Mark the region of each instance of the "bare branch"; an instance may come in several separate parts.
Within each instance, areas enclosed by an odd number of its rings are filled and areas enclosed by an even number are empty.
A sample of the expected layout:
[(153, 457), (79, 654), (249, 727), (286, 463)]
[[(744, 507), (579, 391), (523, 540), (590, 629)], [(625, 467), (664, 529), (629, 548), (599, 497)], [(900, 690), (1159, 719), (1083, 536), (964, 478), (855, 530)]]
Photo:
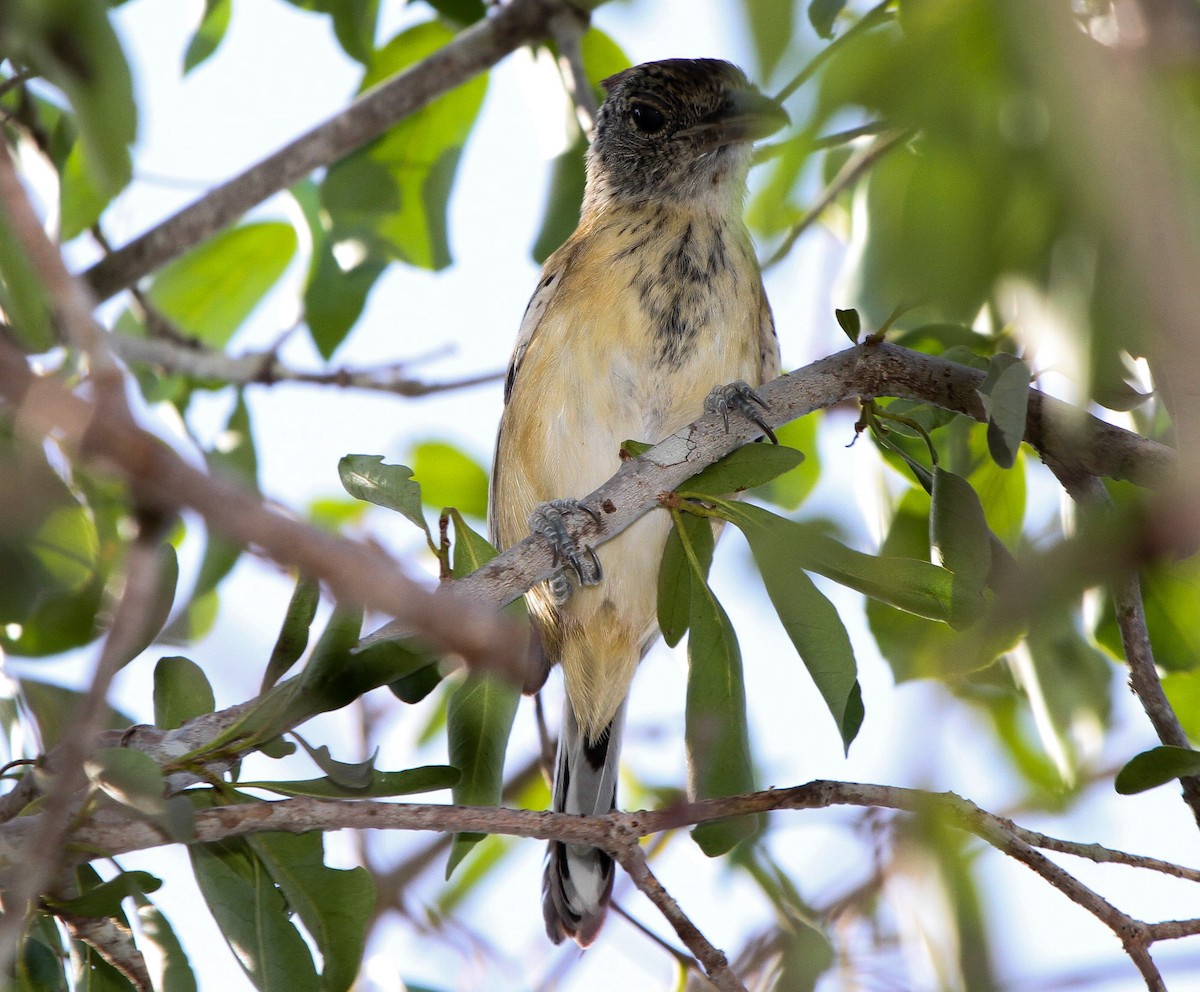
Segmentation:
[(134, 943), (131, 931), (116, 919), (105, 917), (85, 917), (66, 914), (59, 914), (71, 937), (89, 945), (132, 983), (133, 987), (140, 992), (153, 992), (153, 984), (145, 959)]
[(482, 72), (516, 49), (548, 35), (552, 20), (563, 12), (563, 0), (515, 0), (497, 8), (492, 15), (463, 31), (451, 42), (427, 58), (359, 96), (349, 107), (208, 193), (167, 220), (99, 261), (84, 276), (99, 299), (110, 297), (237, 220), (253, 206), (374, 139), (398, 121), (430, 104), (435, 98)]

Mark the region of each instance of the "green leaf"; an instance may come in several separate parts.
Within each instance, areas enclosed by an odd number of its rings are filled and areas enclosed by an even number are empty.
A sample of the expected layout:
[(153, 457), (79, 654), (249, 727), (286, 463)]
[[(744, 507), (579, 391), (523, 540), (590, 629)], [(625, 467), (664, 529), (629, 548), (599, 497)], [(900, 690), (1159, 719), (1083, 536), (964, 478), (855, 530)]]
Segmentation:
[(532, 249), (532, 257), (540, 266), (573, 233), (579, 222), (582, 199), (586, 183), (585, 160), (588, 143), (582, 132), (569, 148), (553, 158), (550, 164), (550, 172), (545, 204), (543, 208), (542, 222)]
[(264, 863), (245, 840), (231, 838), (221, 842), (189, 845), (188, 851), (198, 886), (227, 943), (251, 983), (261, 992), (321, 992), (321, 986), (307, 944), (291, 921), (288, 904)]
[(162, 880), (145, 871), (126, 871), (120, 873), (110, 880), (88, 889), (79, 896), (68, 899), (47, 898), (47, 902), (58, 912), (87, 917), (114, 917), (122, 912), (121, 903), (123, 899), (156, 891), (163, 885)]
[(205, 0), (204, 8), (201, 19), (190, 40), (184, 56), (183, 74), (186, 75), (215, 52), (226, 34), (232, 11), (232, 0)]
[(223, 348), (242, 324), (286, 270), (297, 248), (297, 234), (290, 224), (272, 221), (250, 223), (222, 232), (164, 267), (153, 280), (147, 292), (152, 303), (185, 332), (213, 348)]
[(147, 956), (147, 965), (151, 971), (151, 976), (156, 992), (197, 992), (196, 979), (185, 951), (169, 922), (149, 900), (135, 896), (140, 927), (141, 942), (153, 948), (158, 953)]
[(338, 260), (330, 234), (331, 219), (321, 210), (318, 188), (311, 179), (304, 179), (290, 190), (301, 208), (312, 242), (310, 262), (304, 293), (304, 318), (311, 337), (322, 357), (328, 361), (360, 318), (370, 291), (386, 267), (384, 262), (347, 249), (343, 256), (347, 260), (345, 266)]
[(820, 414), (814, 413), (782, 425), (775, 431), (780, 447), (791, 448), (804, 452), (804, 460), (795, 468), (772, 480), (759, 490), (758, 497), (790, 511), (796, 510), (812, 491), (820, 477), (820, 463), (817, 438)]
[(1164, 784), (1178, 778), (1200, 775), (1200, 752), (1185, 748), (1166, 746), (1158, 746), (1135, 756), (1117, 774), (1114, 785), (1117, 792), (1124, 795), (1136, 794)]
[(186, 657), (172, 656), (159, 659), (154, 671), (154, 715), (155, 725), (163, 729), (176, 729), (193, 718), (213, 712), (215, 708), (215, 700), (212, 688), (200, 666)]
[(406, 703), (414, 704), (419, 702), (425, 698), (441, 683), (443, 676), (440, 666), (436, 664), (428, 664), (407, 675), (390, 683), (388, 688), (397, 698)]
[(346, 455), (339, 461), (338, 470), (342, 485), (351, 496), (400, 513), (423, 530), (428, 537), (429, 532), (422, 510), (421, 487), (413, 478), (413, 471), (406, 466), (384, 464), (382, 455)]
[(94, 171), (85, 160), (85, 146), (81, 140), (77, 140), (66, 157), (60, 173), (59, 198), (60, 213), (59, 236), (63, 243), (71, 240), (95, 224), (113, 197), (96, 186), (93, 180)]
[(353, 983), (360, 967), (367, 929), (375, 903), (375, 889), (369, 873), (362, 866), (343, 871), (324, 865), (323, 834), (315, 831), (299, 835), (271, 832), (250, 835), (248, 844), (268, 870), (291, 910), (296, 913), (315, 942), (323, 960), (321, 987), (324, 992), (345, 992)]
[(302, 695), (319, 707), (318, 713), (340, 708), (358, 697), (354, 674), (346, 671), (353, 663), (353, 649), (357, 646), (362, 630), (363, 608), (356, 605), (337, 604), (326, 626), (298, 680), (298, 687)]
[(148, 754), (128, 748), (111, 747), (99, 749), (83, 766), (90, 782), (114, 800), (151, 818), (161, 817), (167, 812), (164, 796), (165, 784), (161, 768)]
[(746, 444), (701, 471), (680, 487), (680, 492), (723, 495), (754, 488), (766, 484), (801, 464), (805, 458), (802, 452), (780, 445)]
[(119, 41), (110, 22), (107, 4), (85, 0), (7, 0), (0, 23), (0, 47), (11, 60), (31, 67), (50, 84), (60, 88), (73, 108), (95, 188), (110, 197), (127, 185), (131, 175), (129, 148), (136, 136), (137, 116), (130, 70)]
[(332, 784), (347, 791), (361, 790), (370, 785), (374, 778), (376, 770), (374, 766), (378, 753), (378, 748), (365, 760), (358, 762), (344, 762), (333, 758), (328, 746), (324, 745), (314, 748), (298, 733), (292, 733), (316, 765), (321, 769)]
[(819, 37), (827, 40), (833, 38), (833, 26), (836, 20), (846, 5), (846, 0), (811, 0), (808, 10), (809, 20)]
[(483, 18), (485, 13), (485, 8), (482, 0), (426, 0), (441, 15), (458, 24), (465, 26)]
[(399, 771), (387, 772), (372, 768), (369, 780), (362, 788), (349, 788), (327, 777), (305, 780), (283, 781), (240, 781), (239, 788), (254, 788), (272, 791), (283, 795), (322, 798), (381, 798), (422, 793), (451, 788), (460, 780), (461, 774), (458, 769), (448, 765), (430, 765)]
[[(383, 260), (398, 260), (420, 267), (439, 270), (450, 264), (446, 215), (448, 200), (462, 150), (480, 109), (487, 87), (486, 76), (479, 74), (393, 126), (386, 134), (329, 167), (321, 187), (321, 199), (333, 222), (331, 235), (335, 243), (359, 241), (367, 256)], [(366, 90), (439, 50), (455, 37), (453, 30), (438, 21), (429, 21), (402, 32), (373, 54), (359, 91)]]
[(14, 964), (16, 992), (69, 992), (64, 962), (65, 956), (62, 940), (53, 917), (45, 912), (32, 915), (27, 931), (28, 937), (19, 948)]
[(1029, 391), (1032, 376), (1028, 365), (1011, 354), (999, 353), (992, 358), (987, 375), (977, 391), (983, 403), (988, 419), (987, 434), (989, 449), (997, 464), (1006, 469), (1012, 468), (1025, 433)]
[(460, 579), (470, 575), (496, 556), (498, 552), (490, 543), (468, 525), (457, 511), (452, 510), (450, 516), (454, 523), (454, 543), (451, 568), (453, 578)]
[(0, 302), (13, 336), (22, 349), (31, 353), (42, 353), (51, 349), (57, 341), (57, 334), (53, 321), (51, 304), (40, 279), (12, 230), (7, 211), (0, 211)]
[(765, 78), (770, 77), (777, 67), (793, 37), (794, 27), (794, 0), (756, 0), (741, 6), (749, 20), (750, 31), (761, 75)]
[(1168, 673), (1162, 680), (1163, 689), (1171, 706), (1175, 711), (1186, 734), (1193, 741), (1200, 741), (1200, 669), (1191, 671)]
[[(1200, 625), (1195, 621), (1200, 615), (1200, 558), (1194, 557), (1180, 562), (1156, 562), (1143, 567), (1140, 576), (1146, 622), (1156, 664), (1169, 671), (1178, 672), (1200, 669)], [(1124, 649), (1111, 597), (1105, 597), (1101, 618), (1095, 634), (1097, 641), (1116, 658), (1124, 660)]]
[(692, 570), (678, 528), (680, 524), (694, 555), (699, 561), (702, 574), (707, 576), (711, 564), (715, 543), (712, 525), (707, 518), (684, 512), (676, 518), (677, 523), (669, 532), (659, 572), (657, 590), (657, 613), (660, 630), (667, 644), (674, 648), (688, 628), (691, 608)]
[(284, 620), (264, 673), (259, 693), (271, 688), (302, 656), (308, 644), (310, 630), (320, 599), (320, 583), (301, 575), (289, 601)]
[[(754, 778), (745, 705), (745, 693), (741, 657), (736, 635), (727, 615), (702, 577), (693, 570), (688, 645), (689, 668), (685, 709), (685, 738), (688, 765), (689, 795), (698, 800), (753, 792)], [(725, 853), (757, 832), (762, 818), (750, 816), (700, 824), (690, 831), (695, 842), (708, 857)]]
[[(753, 505), (738, 506), (735, 512), (725, 514), (745, 535), (775, 610), (833, 716), (846, 749), (857, 734), (862, 718), (862, 706), (858, 688), (854, 653), (846, 630), (836, 610), (805, 573), (796, 553), (803, 533), (791, 522)], [(731, 508), (722, 502), (723, 511)]]
[(158, 549), (156, 570), (157, 586), (155, 598), (148, 604), (142, 618), (142, 625), (140, 633), (127, 650), (123, 665), (133, 660), (153, 644), (165, 627), (173, 604), (179, 577), (179, 565), (175, 549), (171, 544), (163, 542)]
[(436, 511), (452, 506), (467, 515), (482, 519), (486, 518), (488, 503), (488, 479), (486, 470), (460, 449), (449, 443), (438, 441), (424, 441), (415, 445), (409, 455), (414, 479), (420, 484), (423, 503)]
[[(450, 763), (461, 772), (461, 778), (453, 789), (453, 802), (458, 805), (497, 806), (501, 798), (505, 752), (520, 695), (520, 688), (511, 682), (485, 674), (470, 674), (450, 697), (447, 716), (447, 732)], [(474, 833), (458, 833), (455, 837), (446, 871), (447, 878), (483, 835)]]
[(861, 320), (857, 310), (853, 309), (835, 309), (835, 318), (838, 324), (853, 344), (857, 344), (859, 338), (861, 334)]
[(991, 536), (979, 498), (969, 483), (959, 475), (934, 466), (930, 521), (930, 544), (933, 561), (954, 574), (951, 624), (964, 627), (977, 619), (984, 608), (983, 590), (992, 566)]
[[(74, 722), (85, 698), (85, 694), (70, 689), (29, 678), (22, 678), (19, 683), (21, 703), (34, 718), (43, 745), (48, 750), (60, 744), (74, 727)], [(103, 730), (124, 730), (134, 723), (129, 716), (111, 707), (107, 707)]]

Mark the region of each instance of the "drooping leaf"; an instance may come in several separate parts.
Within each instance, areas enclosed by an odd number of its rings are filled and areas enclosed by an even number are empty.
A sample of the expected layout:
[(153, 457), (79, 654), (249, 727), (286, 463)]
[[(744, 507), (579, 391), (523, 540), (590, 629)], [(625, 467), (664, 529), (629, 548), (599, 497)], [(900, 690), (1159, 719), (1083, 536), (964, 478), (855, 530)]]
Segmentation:
[(819, 37), (827, 40), (833, 38), (833, 26), (837, 18), (846, 5), (846, 0), (811, 0), (808, 9), (808, 19)]
[(145, 871), (123, 871), (109, 880), (89, 889), (78, 896), (68, 899), (51, 898), (47, 900), (56, 911), (84, 917), (113, 917), (122, 912), (121, 902), (126, 898), (156, 891), (163, 885), (162, 880)]
[(378, 755), (378, 748), (365, 760), (357, 762), (346, 762), (334, 759), (327, 744), (314, 748), (299, 734), (294, 732), (292, 736), (298, 741), (313, 761), (325, 774), (328, 780), (337, 787), (349, 791), (361, 790), (370, 785), (376, 773), (375, 762)]
[[(501, 796), (505, 752), (520, 695), (520, 688), (512, 682), (484, 674), (471, 674), (450, 696), (447, 715), (447, 732), (450, 763), (462, 774), (453, 791), (453, 800), (457, 805), (497, 806)], [(447, 878), (483, 835), (475, 833), (460, 833), (455, 836), (446, 871)]]
[(710, 568), (715, 544), (711, 522), (707, 518), (688, 513), (678, 515), (677, 525), (669, 532), (659, 572), (657, 590), (657, 611), (659, 626), (666, 644), (673, 647), (681, 640), (690, 620), (693, 573), (677, 526), (681, 525), (687, 540), (700, 565), (701, 574), (706, 577)]
[(135, 896), (141, 940), (151, 946), (157, 953), (147, 956), (147, 965), (151, 970), (151, 976), (155, 989), (164, 992), (197, 992), (197, 982), (186, 952), (166, 917), (147, 898)]
[(215, 711), (215, 699), (211, 685), (200, 666), (185, 656), (162, 657), (154, 668), (154, 713), (155, 725), (163, 729), (176, 729), (191, 719)]
[(1128, 795), (1143, 792), (1181, 777), (1200, 776), (1200, 752), (1185, 748), (1166, 746), (1158, 746), (1135, 756), (1117, 774), (1114, 784), (1117, 793)]
[(1006, 469), (1012, 468), (1025, 431), (1031, 373), (1028, 365), (1013, 355), (1001, 353), (993, 356), (986, 378), (977, 390), (983, 402), (988, 419), (987, 436), (990, 451), (997, 464)]
[(930, 546), (934, 562), (954, 574), (951, 622), (956, 625), (969, 625), (983, 610), (983, 590), (992, 566), (991, 536), (978, 496), (968, 482), (960, 476), (936, 466), (933, 471), (930, 524)]
[[(333, 242), (360, 242), (368, 255), (383, 260), (397, 260), (428, 269), (443, 269), (451, 260), (447, 236), (446, 209), (458, 162), (486, 92), (486, 76), (478, 75), (393, 126), (386, 134), (329, 167), (321, 187), (321, 201), (333, 220)], [(431, 21), (408, 28), (372, 54), (360, 90), (367, 89), (437, 51), (454, 38), (454, 31), (440, 22)]]
[(416, 444), (408, 455), (413, 469), (413, 478), (419, 483), (424, 504), (437, 512), (446, 507), (453, 507), (468, 515), (481, 519), (486, 518), (488, 499), (488, 479), (486, 470), (459, 448), (446, 442), (430, 440)]
[(297, 234), (290, 224), (274, 221), (251, 222), (220, 233), (162, 268), (146, 293), (155, 307), (187, 333), (213, 348), (223, 348), (250, 314), (284, 273), (297, 248)]
[(454, 523), (454, 542), (451, 567), (453, 578), (462, 579), (476, 571), (490, 560), (497, 556), (498, 552), (485, 538), (469, 526), (457, 511), (452, 510), (450, 516)]
[(748, 20), (760, 75), (764, 78), (769, 78), (779, 64), (793, 36), (795, 0), (759, 0), (755, 2), (740, 5)]
[(224, 38), (228, 27), (232, 11), (232, 0), (205, 0), (204, 7), (199, 23), (192, 35), (184, 55), (183, 72), (185, 76), (214, 53)]
[[(1195, 621), (1200, 614), (1200, 558), (1193, 557), (1179, 562), (1157, 562), (1146, 566), (1139, 572), (1147, 628), (1156, 664), (1170, 672), (1182, 672), (1200, 669), (1200, 625)], [(1111, 597), (1105, 597), (1100, 621), (1095, 632), (1096, 640), (1116, 658), (1124, 658), (1122, 639)]]
[(385, 464), (381, 455), (346, 455), (339, 461), (338, 470), (342, 485), (351, 496), (400, 513), (419, 527), (428, 535), (429, 531), (423, 515), (420, 485), (414, 480), (412, 470), (406, 466)]

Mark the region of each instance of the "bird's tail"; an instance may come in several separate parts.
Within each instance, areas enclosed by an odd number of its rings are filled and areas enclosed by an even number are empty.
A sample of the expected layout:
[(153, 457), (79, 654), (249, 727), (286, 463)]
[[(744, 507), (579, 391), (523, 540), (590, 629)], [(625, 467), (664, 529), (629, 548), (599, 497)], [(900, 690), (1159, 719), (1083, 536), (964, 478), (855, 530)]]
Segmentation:
[[(543, 885), (543, 911), (548, 935), (556, 945), (569, 936), (585, 948), (594, 940), (604, 920), (613, 884), (614, 866), (609, 855), (597, 848), (550, 841)], [(603, 815), (615, 809), (617, 772), (625, 709), (624, 703), (607, 727), (595, 740), (587, 741), (578, 725), (569, 697), (565, 702), (562, 730), (557, 754), (553, 800), (553, 811), (587, 815)]]

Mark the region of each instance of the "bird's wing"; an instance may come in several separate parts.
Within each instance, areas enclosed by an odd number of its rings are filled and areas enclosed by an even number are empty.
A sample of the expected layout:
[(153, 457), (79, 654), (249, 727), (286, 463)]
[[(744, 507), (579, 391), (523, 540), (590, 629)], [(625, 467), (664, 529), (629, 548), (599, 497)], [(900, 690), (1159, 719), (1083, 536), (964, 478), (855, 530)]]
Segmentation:
[(773, 316), (765, 291), (760, 282), (759, 329), (760, 361), (760, 384), (764, 384), (778, 377), (782, 371), (778, 341)]
[(509, 402), (515, 380), (525, 353), (562, 282), (562, 278), (575, 253), (569, 241), (548, 258), (540, 274), (538, 285), (528, 303), (522, 319), (512, 357), (509, 364), (505, 383), (504, 396), (505, 405)]

